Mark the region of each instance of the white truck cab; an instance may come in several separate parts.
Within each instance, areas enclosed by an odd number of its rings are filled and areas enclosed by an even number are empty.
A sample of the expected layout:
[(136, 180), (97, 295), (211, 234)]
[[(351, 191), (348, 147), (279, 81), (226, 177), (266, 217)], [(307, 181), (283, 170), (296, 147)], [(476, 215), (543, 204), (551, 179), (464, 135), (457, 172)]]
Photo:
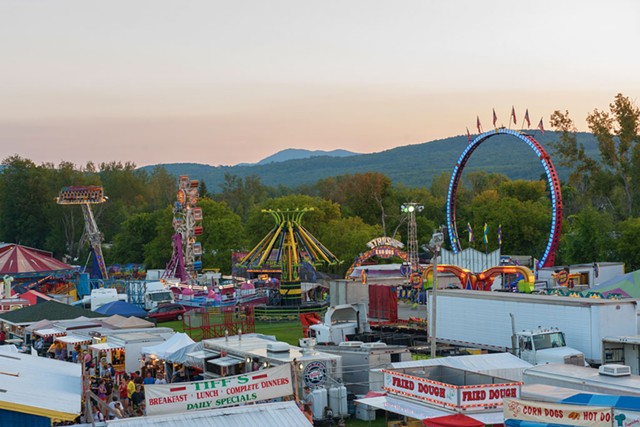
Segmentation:
[(146, 283), (145, 288), (143, 300), (144, 300), (144, 310), (151, 310), (159, 305), (166, 304), (174, 302), (174, 296), (172, 291), (164, 285), (164, 283), (158, 281), (156, 282), (152, 282)]
[(589, 366), (585, 362), (585, 357), (583, 353), (571, 347), (567, 347), (564, 333), (558, 329), (552, 329), (538, 328), (533, 330), (528, 330), (516, 332), (517, 348), (517, 356), (526, 361), (534, 365), (553, 363), (570, 364), (581, 366)]

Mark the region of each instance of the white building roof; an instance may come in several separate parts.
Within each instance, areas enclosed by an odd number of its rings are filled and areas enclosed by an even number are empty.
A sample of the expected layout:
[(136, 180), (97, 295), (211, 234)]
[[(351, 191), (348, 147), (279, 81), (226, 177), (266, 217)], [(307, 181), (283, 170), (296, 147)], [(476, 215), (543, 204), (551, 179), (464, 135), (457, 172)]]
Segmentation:
[(272, 344), (277, 342), (274, 337), (253, 333), (241, 335), (241, 337), (237, 335), (233, 336), (203, 340), (204, 349), (207, 350), (219, 351), (223, 350), (230, 354), (244, 356), (258, 357), (284, 363), (288, 363), (294, 360), (300, 361), (323, 360), (332, 360), (338, 361), (342, 358), (338, 355), (317, 351), (322, 347), (317, 347), (311, 351), (303, 352), (302, 348), (284, 343), (280, 343), (287, 347), (289, 351), (277, 352), (272, 352), (267, 350), (267, 344)]
[(450, 356), (441, 358), (409, 361), (392, 363), (389, 369), (399, 369), (414, 368), (439, 365), (476, 372), (501, 378), (517, 381), (522, 381), (522, 371), (533, 366), (533, 365), (509, 353), (496, 353), (494, 354), (471, 355), (459, 356)]
[(206, 410), (179, 414), (139, 417), (108, 421), (106, 426), (113, 427), (146, 427), (151, 426), (174, 427), (245, 427), (249, 426), (272, 427), (308, 427), (312, 425), (293, 401), (259, 404), (211, 410)]
[(82, 377), (81, 365), (32, 355), (8, 351), (4, 347), (10, 346), (0, 346), (0, 401), (0, 409), (38, 415), (60, 420), (74, 420), (81, 412)]

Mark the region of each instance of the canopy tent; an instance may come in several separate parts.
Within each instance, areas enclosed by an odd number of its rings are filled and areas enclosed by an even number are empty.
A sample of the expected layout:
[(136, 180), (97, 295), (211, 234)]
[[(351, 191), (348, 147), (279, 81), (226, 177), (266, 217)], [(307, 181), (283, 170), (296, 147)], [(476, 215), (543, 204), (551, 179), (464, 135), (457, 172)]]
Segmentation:
[(132, 329), (151, 328), (156, 327), (154, 323), (138, 317), (133, 316), (129, 317), (125, 317), (117, 314), (115, 314), (107, 318), (102, 320), (102, 324), (108, 328), (117, 329)]
[(634, 396), (602, 395), (586, 393), (579, 393), (562, 400), (561, 403), (582, 405), (589, 406), (610, 406), (617, 409), (638, 410), (640, 407), (640, 397)]
[[(181, 348), (168, 355), (164, 358), (164, 361), (179, 364), (186, 364), (191, 367), (190, 360), (187, 354), (195, 352), (202, 351), (204, 347), (202, 342), (197, 342)], [(200, 365), (196, 367), (201, 367)]]
[(45, 319), (52, 321), (75, 319), (81, 316), (88, 318), (93, 318), (104, 317), (103, 314), (98, 313), (75, 306), (68, 305), (54, 300), (45, 302), (4, 313), (0, 313), (0, 321), (15, 325), (30, 325)]
[(160, 359), (165, 359), (165, 357), (183, 348), (195, 343), (196, 342), (184, 333), (176, 333), (169, 339), (157, 345), (142, 347), (141, 352), (142, 354), (153, 355)]
[[(384, 395), (373, 397), (356, 399), (356, 404), (363, 404), (419, 420), (430, 420), (436, 418), (442, 418), (441, 422), (446, 422), (446, 418), (453, 416), (455, 414), (442, 408), (418, 402), (413, 402), (408, 399), (404, 399), (388, 395)], [(500, 424), (504, 422), (504, 417), (503, 412), (479, 412), (477, 413), (469, 413), (465, 416), (472, 419), (482, 424), (433, 424), (437, 426), (453, 426), (457, 425), (468, 426), (491, 424)], [(430, 426), (432, 424), (424, 424)]]
[(591, 288), (590, 291), (601, 293), (605, 296), (612, 293), (616, 294), (620, 294), (625, 297), (640, 298), (640, 270), (636, 270), (636, 271), (614, 277)]
[(2, 376), (2, 385), (3, 393), (0, 393), (0, 409), (8, 411), (41, 416), (59, 420), (73, 421), (81, 413), (82, 383), (82, 374), (81, 365), (27, 354), (5, 351), (7, 346), (0, 346), (0, 371), (6, 374)]
[(21, 278), (34, 278), (52, 275), (61, 275), (73, 272), (77, 269), (54, 258), (50, 252), (14, 244), (10, 244), (0, 248), (0, 276), (8, 275), (12, 277)]
[(143, 318), (147, 316), (147, 312), (143, 309), (133, 304), (123, 301), (117, 300), (119, 301), (113, 301), (105, 304), (96, 309), (95, 308), (95, 312), (107, 315), (113, 315), (117, 314), (125, 317), (129, 317), (133, 316)]
[(486, 425), (484, 423), (463, 414), (458, 413), (456, 414), (443, 416), (431, 418), (423, 420), (423, 425), (429, 427), (483, 427)]

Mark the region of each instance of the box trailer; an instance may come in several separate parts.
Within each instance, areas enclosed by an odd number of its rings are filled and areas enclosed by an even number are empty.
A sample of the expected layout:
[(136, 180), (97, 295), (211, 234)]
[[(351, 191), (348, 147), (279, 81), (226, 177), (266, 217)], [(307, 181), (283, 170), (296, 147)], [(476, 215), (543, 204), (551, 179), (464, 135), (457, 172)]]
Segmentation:
[[(518, 344), (512, 341), (513, 331), (533, 330), (539, 328), (557, 328), (565, 333), (566, 346), (576, 349), (583, 353), (588, 364), (602, 365), (602, 338), (606, 336), (631, 335), (638, 335), (637, 316), (637, 302), (633, 300), (613, 300), (525, 294), (463, 290), (438, 290), (436, 297), (436, 341), (462, 346), (501, 351), (513, 350)], [(429, 294), (430, 308), (433, 303), (433, 294)], [(428, 310), (429, 318), (432, 314), (432, 310)], [(515, 328), (512, 325), (511, 316), (512, 314)]]
[(636, 375), (640, 375), (640, 334), (633, 336), (608, 336), (603, 338), (602, 359), (604, 364), (619, 364), (629, 366), (632, 374)]
[(558, 387), (564, 389), (572, 389), (583, 392), (616, 395), (640, 396), (640, 376), (627, 374), (619, 376), (604, 373), (603, 367), (620, 365), (603, 365), (599, 369), (588, 367), (583, 367), (572, 365), (552, 364), (535, 366), (524, 370), (523, 375), (524, 390), (527, 386), (540, 384), (553, 387)]

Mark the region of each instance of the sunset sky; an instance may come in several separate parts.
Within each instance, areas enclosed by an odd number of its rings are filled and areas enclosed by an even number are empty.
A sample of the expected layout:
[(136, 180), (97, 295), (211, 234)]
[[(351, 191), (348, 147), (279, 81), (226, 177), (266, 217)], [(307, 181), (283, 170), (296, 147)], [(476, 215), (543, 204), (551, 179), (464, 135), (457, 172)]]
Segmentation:
[(585, 116), (595, 108), (606, 109), (619, 91), (637, 102), (640, 94), (640, 1), (634, 0), (447, 1), (443, 0), (330, 0), (316, 1), (294, 0), (110, 0), (0, 0), (0, 158), (17, 154), (39, 163), (131, 161), (139, 166), (161, 163), (191, 162), (218, 165), (252, 163), (288, 147), (315, 150), (345, 149), (366, 154), (466, 133), (466, 127), (475, 134), (476, 114), (488, 130), (493, 107), (501, 124), (507, 125), (513, 104), (520, 123), (527, 107), (534, 127), (543, 116), (548, 129), (548, 116), (555, 110), (569, 110), (580, 130), (586, 130)]

